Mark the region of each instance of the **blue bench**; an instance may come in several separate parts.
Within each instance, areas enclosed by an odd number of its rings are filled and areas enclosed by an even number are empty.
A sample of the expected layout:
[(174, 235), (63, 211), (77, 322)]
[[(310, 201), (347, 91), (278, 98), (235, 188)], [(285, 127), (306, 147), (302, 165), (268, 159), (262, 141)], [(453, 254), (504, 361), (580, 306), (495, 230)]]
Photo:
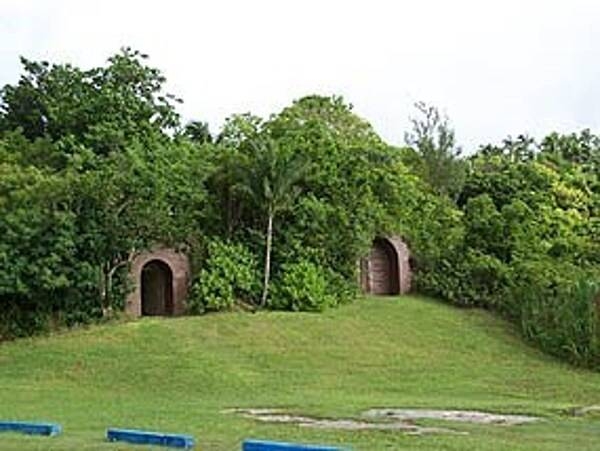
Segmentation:
[(328, 446), (295, 444), (291, 443), (277, 442), (257, 440), (245, 440), (242, 447), (242, 451), (348, 451), (344, 448), (334, 447)]
[(177, 434), (170, 434), (138, 430), (124, 429), (109, 428), (106, 433), (108, 441), (120, 441), (135, 444), (141, 444), (162, 446), (189, 449), (195, 447), (195, 441), (193, 437), (189, 435)]
[(61, 426), (59, 424), (51, 423), (34, 422), (12, 421), (0, 421), (0, 432), (16, 432), (33, 435), (54, 436), (60, 434), (62, 430)]

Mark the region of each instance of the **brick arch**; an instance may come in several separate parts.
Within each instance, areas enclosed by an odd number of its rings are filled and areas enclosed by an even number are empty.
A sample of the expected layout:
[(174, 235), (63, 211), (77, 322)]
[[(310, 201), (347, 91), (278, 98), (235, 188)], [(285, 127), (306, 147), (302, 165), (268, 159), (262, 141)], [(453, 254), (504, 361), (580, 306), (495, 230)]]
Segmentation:
[(366, 293), (377, 294), (404, 294), (410, 291), (411, 279), (411, 271), (409, 261), (410, 254), (406, 243), (398, 236), (391, 237), (377, 237), (373, 242), (369, 255), (361, 260), (360, 265), (360, 278), (362, 290)]
[(161, 263), (167, 266), (171, 272), (172, 290), (171, 295), (173, 315), (180, 315), (184, 313), (186, 308), (185, 301), (187, 297), (190, 278), (190, 268), (189, 261), (186, 255), (169, 248), (160, 248), (149, 251), (143, 252), (136, 255), (132, 261), (130, 272), (130, 279), (133, 289), (127, 297), (125, 311), (133, 316), (138, 317), (142, 315), (142, 270), (149, 263), (156, 261)]

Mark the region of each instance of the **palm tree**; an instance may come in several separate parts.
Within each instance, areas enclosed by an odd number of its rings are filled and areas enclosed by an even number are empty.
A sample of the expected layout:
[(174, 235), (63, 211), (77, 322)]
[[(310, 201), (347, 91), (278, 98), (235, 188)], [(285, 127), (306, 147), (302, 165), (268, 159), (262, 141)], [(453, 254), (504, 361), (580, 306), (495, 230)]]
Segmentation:
[(250, 196), (260, 209), (266, 221), (264, 276), (262, 294), (259, 306), (264, 307), (267, 303), (271, 271), (271, 257), (273, 238), (273, 225), (276, 215), (282, 211), (291, 207), (301, 191), (298, 184), (302, 180), (308, 169), (308, 161), (302, 156), (294, 153), (283, 147), (276, 141), (270, 138), (252, 141), (253, 154), (246, 169), (242, 187)]

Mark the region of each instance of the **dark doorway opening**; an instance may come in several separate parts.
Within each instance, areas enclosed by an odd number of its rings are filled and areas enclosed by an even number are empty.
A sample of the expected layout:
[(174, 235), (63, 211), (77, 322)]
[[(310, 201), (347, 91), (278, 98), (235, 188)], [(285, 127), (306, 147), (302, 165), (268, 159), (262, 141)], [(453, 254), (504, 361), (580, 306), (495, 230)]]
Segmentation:
[(173, 275), (169, 266), (165, 263), (159, 260), (153, 260), (144, 265), (141, 276), (142, 310), (142, 315), (152, 316), (173, 315), (174, 311), (173, 304)]
[(378, 238), (373, 243), (369, 260), (370, 292), (374, 294), (383, 295), (388, 295), (399, 294), (400, 290), (399, 269), (398, 255), (389, 240)]

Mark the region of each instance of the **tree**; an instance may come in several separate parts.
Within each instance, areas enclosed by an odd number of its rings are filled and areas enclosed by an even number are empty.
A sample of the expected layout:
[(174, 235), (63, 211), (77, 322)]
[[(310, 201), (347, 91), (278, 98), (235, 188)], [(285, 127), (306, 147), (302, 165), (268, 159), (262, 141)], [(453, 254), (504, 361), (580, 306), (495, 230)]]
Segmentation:
[[(0, 161), (0, 255), (0, 340), (7, 337), (29, 334), (45, 327), (47, 318), (54, 313), (62, 312), (69, 322), (80, 315), (91, 316), (95, 299), (87, 288), (95, 282), (85, 262), (78, 259), (75, 251), (77, 237), (76, 216), (69, 208), (69, 181), (63, 177), (49, 174), (35, 167), (24, 167), (17, 164)], [(75, 303), (76, 298), (82, 302)]]
[(479, 149), (478, 154), (479, 155), (491, 157), (492, 156), (500, 156), (507, 157), (508, 161), (515, 163), (531, 161), (535, 158), (537, 152), (535, 140), (527, 135), (520, 135), (515, 139), (511, 138), (511, 137), (504, 139), (501, 146), (490, 145), (490, 144), (484, 146)]
[(123, 48), (120, 53), (110, 57), (106, 66), (83, 70), (68, 64), (52, 64), (21, 59), (24, 72), (17, 84), (5, 86), (0, 92), (0, 132), (20, 129), (29, 140), (47, 138), (58, 145), (67, 156), (75, 153), (82, 146), (103, 157), (112, 152), (122, 151), (133, 142), (145, 143), (154, 140), (157, 135), (164, 138), (179, 125), (179, 118), (174, 106), (180, 99), (162, 91), (165, 79), (159, 70), (145, 65), (148, 56), (128, 48)]
[(600, 173), (600, 137), (592, 134), (587, 128), (579, 133), (574, 133), (567, 135), (560, 135), (557, 133), (553, 133), (544, 138), (540, 144), (540, 152), (542, 156), (547, 156), (552, 158), (575, 164), (580, 165), (584, 171), (594, 175)]
[(183, 131), (183, 135), (193, 142), (198, 144), (213, 143), (213, 138), (210, 132), (209, 125), (207, 122), (197, 121), (192, 121), (187, 123)]
[(308, 167), (307, 161), (299, 154), (291, 152), (291, 149), (283, 148), (276, 141), (269, 137), (264, 137), (253, 142), (254, 153), (244, 175), (242, 186), (262, 212), (266, 223), (265, 242), (265, 253), (263, 287), (260, 303), (260, 307), (264, 307), (267, 301), (271, 271), (271, 259), (273, 236), (273, 224), (276, 215), (291, 206), (300, 192), (299, 183), (303, 178)]
[(213, 150), (212, 159), (216, 168), (206, 183), (210, 194), (212, 207), (216, 210), (211, 232), (215, 234), (224, 234), (227, 238), (231, 239), (241, 223), (245, 205), (241, 190), (242, 186), (240, 182), (244, 177), (245, 171), (255, 150), (253, 144), (258, 139), (263, 127), (263, 119), (250, 114), (238, 114), (228, 117), (221, 131), (217, 137)]
[[(384, 231), (380, 220), (385, 201), (379, 203), (377, 186), (381, 178), (380, 170), (405, 174), (404, 167), (377, 134), (369, 123), (354, 112), (353, 107), (337, 96), (327, 97), (313, 95), (299, 99), (269, 120), (265, 127), (278, 142), (295, 149), (310, 161), (311, 168), (302, 184), (305, 194), (288, 219), (282, 239), (283, 246), (275, 249), (281, 260), (297, 260), (306, 259), (326, 267), (335, 268), (335, 272), (350, 284), (355, 284), (356, 260), (367, 250), (376, 234)], [(390, 201), (390, 210), (395, 208)], [(402, 210), (395, 209), (397, 214)]]
[(465, 177), (465, 162), (460, 159), (461, 149), (455, 144), (455, 134), (446, 116), (440, 113), (438, 109), (423, 102), (418, 102), (414, 105), (420, 116), (411, 118), (412, 131), (405, 134), (405, 141), (416, 153), (416, 161), (412, 162), (417, 172), (432, 188), (438, 194), (447, 196), (455, 201), (459, 194)]

